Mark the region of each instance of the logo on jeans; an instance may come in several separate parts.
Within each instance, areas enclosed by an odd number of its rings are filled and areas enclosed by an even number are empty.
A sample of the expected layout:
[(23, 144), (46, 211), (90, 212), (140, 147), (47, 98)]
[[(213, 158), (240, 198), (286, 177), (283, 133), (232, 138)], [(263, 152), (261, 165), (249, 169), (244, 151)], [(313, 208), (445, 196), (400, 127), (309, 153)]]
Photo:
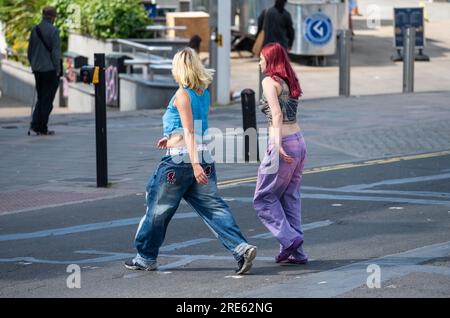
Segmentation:
[(167, 174), (167, 183), (171, 184), (175, 184), (176, 180), (175, 176), (175, 171), (169, 171)]
[(211, 166), (207, 166), (205, 169), (205, 173), (208, 178), (211, 176), (212, 172), (212, 168)]

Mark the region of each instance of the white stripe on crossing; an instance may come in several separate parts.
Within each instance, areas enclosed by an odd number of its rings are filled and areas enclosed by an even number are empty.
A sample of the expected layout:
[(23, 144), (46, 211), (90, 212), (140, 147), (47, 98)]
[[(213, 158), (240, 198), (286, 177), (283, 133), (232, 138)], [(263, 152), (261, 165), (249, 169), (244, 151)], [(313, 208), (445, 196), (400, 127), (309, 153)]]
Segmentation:
[(358, 287), (365, 286), (370, 273), (367, 266), (374, 264), (379, 266), (381, 270), (381, 283), (416, 272), (434, 273), (444, 275), (450, 275), (450, 269), (427, 265), (419, 265), (430, 260), (448, 256), (450, 252), (450, 242), (446, 242), (423, 247), (396, 254), (351, 264), (341, 267), (326, 271), (300, 276), (296, 279), (288, 282), (251, 290), (234, 296), (238, 298), (246, 297), (255, 298), (278, 297), (303, 298), (314, 297), (324, 297), (328, 298), (338, 296), (351, 291)]
[[(324, 220), (326, 221), (322, 221), (305, 224), (302, 227), (303, 231), (308, 231), (314, 229), (331, 225), (335, 223), (330, 220)], [(268, 232), (270, 233), (265, 233), (252, 236), (251, 238), (256, 239), (269, 239), (274, 237), (272, 233)]]

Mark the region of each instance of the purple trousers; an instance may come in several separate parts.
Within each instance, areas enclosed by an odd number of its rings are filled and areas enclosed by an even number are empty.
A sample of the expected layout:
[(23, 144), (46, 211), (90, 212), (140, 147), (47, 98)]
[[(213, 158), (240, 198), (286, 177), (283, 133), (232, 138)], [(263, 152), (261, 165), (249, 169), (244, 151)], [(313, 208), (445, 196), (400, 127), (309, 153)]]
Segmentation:
[[(270, 140), (267, 152), (258, 170), (257, 182), (253, 202), (256, 212), (261, 221), (280, 243), (280, 250), (289, 246), (299, 235), (303, 240), (303, 233), (301, 223), (301, 205), (300, 188), (306, 155), (306, 146), (302, 133), (298, 133), (286, 136), (282, 138), (282, 144), (283, 148), (287, 154), (294, 158), (294, 162), (289, 164), (279, 158), (279, 154), (274, 149), (273, 142)], [(297, 258), (307, 258), (303, 251), (302, 246), (292, 255)]]

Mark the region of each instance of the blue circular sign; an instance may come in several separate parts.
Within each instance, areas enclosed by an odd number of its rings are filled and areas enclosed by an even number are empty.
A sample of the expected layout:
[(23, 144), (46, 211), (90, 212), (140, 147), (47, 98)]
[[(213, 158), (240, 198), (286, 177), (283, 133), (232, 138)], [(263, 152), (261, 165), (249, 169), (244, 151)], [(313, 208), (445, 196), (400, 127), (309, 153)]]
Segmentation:
[(323, 45), (327, 44), (330, 40), (332, 36), (333, 32), (333, 27), (331, 19), (326, 15), (322, 13), (316, 13), (309, 17), (305, 20), (304, 31), (304, 35), (307, 40), (313, 44), (318, 45)]

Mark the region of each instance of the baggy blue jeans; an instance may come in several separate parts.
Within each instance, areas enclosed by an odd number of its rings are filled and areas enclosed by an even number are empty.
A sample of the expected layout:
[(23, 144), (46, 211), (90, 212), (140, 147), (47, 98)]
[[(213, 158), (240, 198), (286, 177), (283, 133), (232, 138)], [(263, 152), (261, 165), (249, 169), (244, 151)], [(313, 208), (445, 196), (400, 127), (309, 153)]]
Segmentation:
[[(216, 171), (214, 162), (202, 160), (201, 164), (208, 178), (208, 185), (199, 185), (195, 178), (191, 164), (184, 162), (176, 164), (171, 156), (164, 156), (154, 174), (149, 180), (146, 191), (147, 210), (145, 215), (141, 220), (135, 238), (135, 246), (138, 252), (137, 259), (145, 263), (152, 263), (156, 262), (159, 250), (164, 240), (167, 228), (181, 201), (183, 199), (194, 209), (221, 242), (233, 255), (237, 261), (241, 260), (246, 250), (250, 247), (240, 230), (227, 204), (223, 201), (218, 192)], [(202, 158), (205, 154), (200, 153), (198, 158)]]

